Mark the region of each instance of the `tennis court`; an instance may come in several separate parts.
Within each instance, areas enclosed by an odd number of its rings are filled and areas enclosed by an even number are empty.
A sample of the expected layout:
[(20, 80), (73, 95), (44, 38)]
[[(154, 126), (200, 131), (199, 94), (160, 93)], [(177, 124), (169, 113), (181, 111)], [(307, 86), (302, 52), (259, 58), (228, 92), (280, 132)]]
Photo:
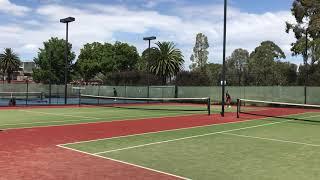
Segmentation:
[(90, 178), (99, 179), (130, 179), (134, 177), (138, 179), (262, 179), (319, 179), (320, 158), (320, 136), (319, 132), (320, 112), (320, 106), (305, 107), (297, 104), (275, 104), (271, 106), (265, 101), (241, 100), (240, 107), (225, 108), (229, 111), (224, 118), (219, 115), (220, 107), (209, 104), (208, 98), (129, 98), (82, 95), (79, 100), (79, 105), (68, 106), (12, 107), (1, 109), (0, 126), (0, 137), (1, 155), (0, 168), (6, 169), (1, 176), (7, 179), (21, 178), (21, 173), (16, 173), (17, 168), (24, 175), (30, 175), (28, 179), (47, 178), (67, 178), (86, 179)]
[[(180, 178), (189, 179), (291, 179), (319, 179), (320, 158), (320, 136), (319, 132), (320, 112), (310, 112), (286, 117), (293, 119), (269, 118), (241, 122), (182, 129), (110, 138), (60, 145), (59, 146), (98, 157), (115, 160), (140, 166), (167, 173)], [(294, 119), (301, 119), (306, 121), (292, 120)]]
[[(132, 99), (128, 98), (124, 99), (117, 99), (109, 97), (100, 97), (90, 96), (90, 98), (85, 99), (85, 95), (79, 102), (79, 106), (54, 107), (46, 106), (35, 108), (31, 107), (23, 108), (16, 108), (1, 110), (0, 125), (0, 129), (5, 130), (3, 129), (23, 128), (61, 125), (80, 124), (114, 121), (132, 120), (162, 117), (171, 117), (186, 116), (196, 114), (203, 114), (218, 113), (219, 109), (215, 107), (211, 110), (211, 105), (208, 106), (208, 99), (202, 98), (188, 98), (160, 99), (148, 98)], [(235, 108), (230, 108), (230, 112), (235, 111)]]

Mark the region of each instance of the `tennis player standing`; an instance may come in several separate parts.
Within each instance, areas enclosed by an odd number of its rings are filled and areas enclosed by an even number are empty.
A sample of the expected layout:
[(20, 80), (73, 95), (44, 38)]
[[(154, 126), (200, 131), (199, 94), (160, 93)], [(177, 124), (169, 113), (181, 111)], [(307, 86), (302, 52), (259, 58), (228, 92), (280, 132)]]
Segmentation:
[(226, 93), (226, 103), (228, 108), (231, 108), (231, 97), (228, 91)]

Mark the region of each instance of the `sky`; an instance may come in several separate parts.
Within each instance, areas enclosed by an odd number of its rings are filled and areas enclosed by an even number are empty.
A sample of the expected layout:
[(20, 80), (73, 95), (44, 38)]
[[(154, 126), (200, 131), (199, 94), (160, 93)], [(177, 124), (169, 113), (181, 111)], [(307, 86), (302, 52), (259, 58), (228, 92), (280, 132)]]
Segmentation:
[[(84, 44), (95, 42), (106, 42), (113, 43), (117, 41), (126, 42), (137, 47), (140, 54), (147, 47), (147, 43), (143, 41), (143, 36), (156, 36), (158, 41), (172, 41), (183, 52), (186, 70), (190, 64), (190, 58), (195, 41), (196, 34), (201, 32), (208, 36), (209, 44), (209, 62), (216, 63), (222, 63), (223, 27), (223, 0), (67, 0), (0, 0), (0, 50), (8, 47), (17, 52), (23, 61), (32, 61), (37, 54), (39, 48), (43, 48), (43, 42), (53, 37), (65, 38), (65, 25), (59, 23), (59, 19), (70, 16), (76, 17), (76, 21), (69, 25), (69, 42), (73, 44), (73, 49), (78, 55)], [(243, 48), (251, 52), (263, 41), (270, 40), (280, 46), (287, 56), (286, 61), (298, 64), (302, 63), (302, 57), (292, 57), (290, 51), (291, 43), (295, 41), (293, 33), (287, 34), (285, 30), (285, 22), (295, 22), (290, 10), (293, 0), (228, 0), (227, 37), (227, 56), (231, 55), (232, 51), (238, 48)]]

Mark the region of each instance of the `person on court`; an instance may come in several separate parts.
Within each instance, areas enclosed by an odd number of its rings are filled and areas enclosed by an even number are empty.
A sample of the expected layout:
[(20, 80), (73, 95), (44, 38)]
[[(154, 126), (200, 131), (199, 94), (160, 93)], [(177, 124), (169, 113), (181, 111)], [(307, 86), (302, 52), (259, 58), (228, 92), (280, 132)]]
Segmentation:
[(117, 91), (114, 87), (113, 89), (113, 93), (114, 97), (117, 97)]
[[(115, 97), (119, 96), (117, 95), (117, 91), (114, 87), (113, 89), (113, 93), (114, 97)], [(117, 101), (117, 98), (115, 98), (114, 101)]]
[(231, 108), (231, 97), (228, 91), (226, 93), (226, 104), (228, 108)]

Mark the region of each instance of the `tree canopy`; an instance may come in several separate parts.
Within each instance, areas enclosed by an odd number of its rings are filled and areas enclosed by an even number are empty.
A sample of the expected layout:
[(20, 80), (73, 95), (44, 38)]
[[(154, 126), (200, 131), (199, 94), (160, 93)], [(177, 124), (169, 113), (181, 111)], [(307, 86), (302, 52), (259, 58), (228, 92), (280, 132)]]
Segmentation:
[(291, 30), (295, 34), (296, 42), (293, 42), (291, 50), (293, 55), (303, 55), (304, 59), (304, 64), (299, 66), (298, 80), (298, 84), (316, 85), (320, 84), (318, 79), (320, 78), (320, 69), (319, 65), (320, 61), (320, 8), (320, 2), (317, 0), (294, 0), (291, 11), (293, 16), (295, 17), (296, 23), (286, 23), (287, 26), (286, 31), (288, 34)]
[(208, 59), (209, 51), (208, 52), (209, 45), (207, 36), (202, 33), (198, 33), (196, 37), (196, 40), (195, 45), (193, 49), (193, 53), (190, 58), (190, 59), (192, 63), (190, 66), (190, 69), (193, 70), (204, 68), (207, 63), (208, 63)]
[(150, 67), (151, 72), (158, 76), (162, 78), (162, 80), (163, 84), (166, 84), (167, 79), (172, 77), (176, 75), (182, 69), (184, 61), (182, 53), (179, 49), (178, 50), (173, 42), (158, 42), (156, 43), (157, 47), (155, 53), (155, 57), (153, 57), (154, 61), (151, 62)]
[(12, 77), (13, 72), (18, 70), (21, 63), (20, 59), (18, 55), (19, 54), (14, 53), (12, 49), (10, 48), (5, 48), (3, 52), (3, 53), (0, 54), (0, 69), (2, 72), (2, 73), (7, 75), (7, 82), (10, 83), (11, 83)]
[(230, 57), (228, 57), (226, 61), (227, 71), (227, 81), (228, 83), (241, 85), (241, 81), (243, 80), (245, 71), (247, 71), (247, 66), (249, 59), (249, 53), (247, 50), (239, 48), (234, 50)]
[[(255, 49), (250, 55), (250, 57), (248, 63), (249, 82), (254, 83), (253, 85), (273, 85), (274, 74), (273, 73), (276, 65), (275, 62), (286, 57), (284, 53), (278, 45), (271, 41), (264, 41), (257, 47)], [(272, 74), (272, 76), (269, 75)]]
[(111, 73), (115, 72), (119, 72), (130, 71), (134, 70), (139, 59), (140, 58), (138, 53), (136, 47), (130, 45), (126, 43), (116, 42), (115, 44), (94, 42), (89, 44), (89, 43), (84, 45), (80, 52), (76, 66), (77, 71), (85, 82), (86, 82), (93, 78), (98, 74), (101, 73), (107, 76)]
[[(287, 27), (285, 31), (289, 33), (292, 30), (294, 33), (296, 38), (296, 42), (292, 43), (292, 49), (293, 55), (305, 55), (306, 39), (307, 38), (309, 42), (308, 48), (309, 52), (313, 58), (312, 59), (312, 63), (319, 61), (320, 47), (319, 41), (320, 37), (320, 2), (317, 0), (294, 0), (291, 11), (293, 16), (295, 17), (296, 23), (286, 23)], [(317, 53), (317, 56), (312, 55)]]
[[(34, 59), (35, 65), (36, 63), (37, 68), (33, 70), (33, 78), (35, 82), (49, 83), (50, 81), (55, 84), (63, 84), (65, 78), (64, 74), (65, 70), (65, 47), (66, 41), (55, 37), (54, 37), (43, 43), (44, 47), (39, 49), (38, 55)], [(69, 42), (68, 47), (68, 52), (69, 50), (68, 57), (67, 67), (68, 69), (67, 74), (68, 82), (72, 81), (71, 77), (71, 73), (74, 69), (73, 62), (75, 58), (75, 54), (72, 50), (72, 46)]]

